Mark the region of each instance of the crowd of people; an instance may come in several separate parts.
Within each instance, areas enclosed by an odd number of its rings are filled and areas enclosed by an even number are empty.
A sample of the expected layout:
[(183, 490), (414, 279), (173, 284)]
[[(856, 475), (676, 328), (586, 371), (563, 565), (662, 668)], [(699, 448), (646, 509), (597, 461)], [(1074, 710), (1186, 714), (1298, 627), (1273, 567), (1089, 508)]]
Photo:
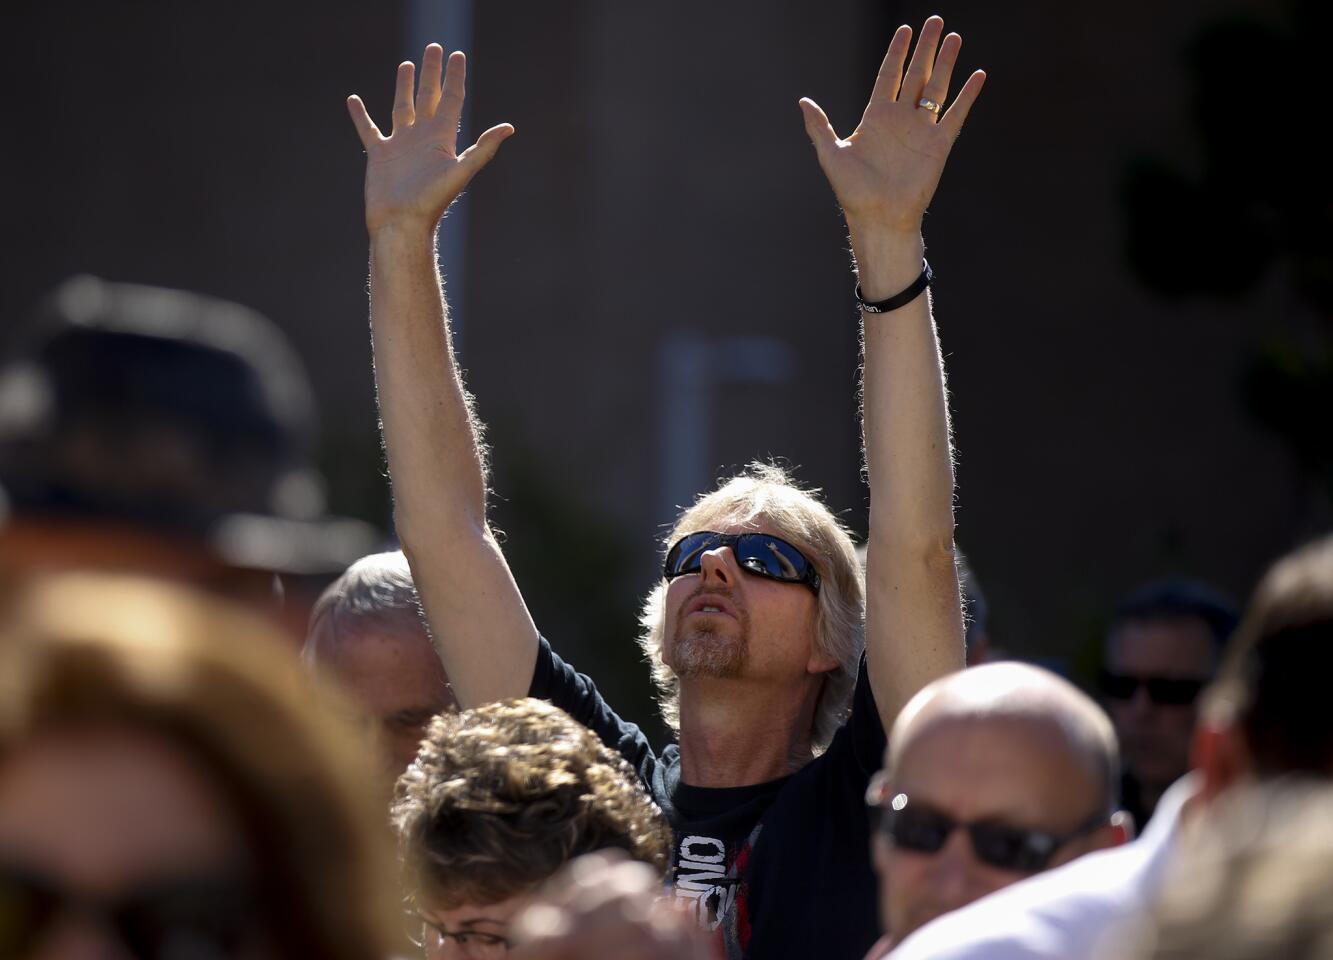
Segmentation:
[(821, 498), (774, 464), (754, 463), (686, 506), (663, 541), (661, 575), (644, 600), (638, 638), (674, 740), (658, 751), (537, 628), (488, 520), (488, 449), (456, 359), (436, 259), (436, 225), (515, 129), (500, 123), (459, 151), (466, 60), (433, 44), (400, 70), (388, 136), (354, 96), (347, 104), (365, 150), (373, 357), (400, 549), (379, 544), (365, 524), (327, 516), (310, 462), (313, 403), (296, 359), (263, 317), (196, 295), (76, 277), (51, 295), (0, 371), (0, 958), (448, 958), (726, 960), (781, 958), (1333, 958), (1333, 835), (1328, 826), (1333, 724), (1321, 700), (1333, 628), (1333, 537), (1302, 546), (1273, 564), (1242, 614), (1207, 584), (1183, 579), (1148, 583), (1111, 612), (1095, 689), (1087, 692), (1045, 668), (1006, 659), (990, 642), (981, 587), (955, 547), (950, 419), (920, 225), (985, 74), (976, 71), (949, 101), (961, 40), (935, 17), (894, 34), (859, 126), (842, 139), (814, 101), (801, 100), (807, 134), (847, 222), (862, 318), (864, 455), (871, 502), (868, 539), (860, 547)]

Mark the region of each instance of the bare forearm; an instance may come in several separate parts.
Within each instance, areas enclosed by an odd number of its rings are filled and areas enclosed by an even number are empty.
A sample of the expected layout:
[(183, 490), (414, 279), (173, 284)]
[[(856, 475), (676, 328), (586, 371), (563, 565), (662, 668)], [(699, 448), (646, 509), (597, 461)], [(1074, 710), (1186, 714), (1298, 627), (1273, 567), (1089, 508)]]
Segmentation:
[(379, 229), (371, 237), (370, 297), (376, 383), (400, 536), (411, 541), (434, 535), (442, 529), (464, 523), (479, 531), (485, 527), (486, 469), (478, 428), (454, 358), (446, 308), (436, 264), (433, 229), (420, 226), (396, 226)]
[(391, 136), (384, 137), (358, 96), (348, 97), (348, 109), (367, 155), (365, 194), (366, 220), (371, 239), (371, 312), (375, 374), (399, 534), (439, 652), (459, 700), (465, 707), (527, 694), (538, 649), (536, 629), (486, 519), (487, 476), (479, 430), (454, 357), (435, 254), (435, 230), (443, 214), (514, 129), (509, 123), (493, 126), (460, 154), (456, 137), (464, 102), (466, 58), (460, 51), (450, 55), (446, 66), (442, 47), (430, 43), (423, 52), (421, 83), (414, 84), (415, 66), (408, 61), (398, 66)]
[[(871, 493), (870, 535), (867, 571), (867, 640), (872, 680), (887, 727), (904, 703), (927, 682), (963, 666), (962, 621), (953, 555), (953, 467), (944, 373), (928, 295), (924, 294), (892, 313), (863, 315), (864, 369), (864, 442)], [(887, 298), (910, 285), (921, 272), (923, 247), (919, 231), (853, 225), (851, 232), (863, 295), (870, 300)]]
[(433, 230), (385, 229), (373, 234), (371, 244), (371, 308), (377, 388), (395, 502), (395, 521), (439, 652), (460, 703), (466, 707), (527, 694), (536, 654), (536, 631), (517, 586), (486, 521), (486, 469), (480, 431), (454, 357), (436, 263)]
[[(936, 553), (952, 555), (954, 475), (943, 367), (928, 294), (890, 313), (863, 315), (864, 373), (864, 444), (871, 491), (871, 522), (875, 540), (892, 542), (926, 555)], [(869, 300), (885, 299), (908, 287), (922, 271), (923, 242), (918, 230), (851, 225), (851, 235), (863, 296)]]

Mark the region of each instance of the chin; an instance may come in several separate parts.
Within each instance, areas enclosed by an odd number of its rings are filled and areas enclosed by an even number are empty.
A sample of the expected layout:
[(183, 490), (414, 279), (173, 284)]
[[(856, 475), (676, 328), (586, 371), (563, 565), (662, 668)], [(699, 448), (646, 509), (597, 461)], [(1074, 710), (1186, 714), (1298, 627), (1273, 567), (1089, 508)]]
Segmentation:
[(725, 678), (737, 676), (743, 668), (747, 657), (747, 641), (743, 635), (720, 631), (707, 624), (700, 624), (686, 630), (678, 630), (664, 651), (664, 661), (680, 678), (701, 677)]

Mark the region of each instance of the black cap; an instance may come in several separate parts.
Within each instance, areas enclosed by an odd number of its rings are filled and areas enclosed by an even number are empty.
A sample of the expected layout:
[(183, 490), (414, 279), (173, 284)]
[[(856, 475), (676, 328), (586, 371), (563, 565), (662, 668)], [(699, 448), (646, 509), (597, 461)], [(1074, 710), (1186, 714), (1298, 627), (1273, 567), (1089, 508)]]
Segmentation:
[(377, 532), (366, 523), (326, 516), (322, 479), (310, 461), (317, 420), (306, 371), (282, 334), (269, 320), (243, 306), (189, 292), (110, 282), (81, 275), (63, 283), (45, 300), (8, 350), (0, 372), (0, 481), (12, 515), (119, 524), (205, 542), (222, 561), (238, 567), (306, 574), (338, 571), (373, 547)]

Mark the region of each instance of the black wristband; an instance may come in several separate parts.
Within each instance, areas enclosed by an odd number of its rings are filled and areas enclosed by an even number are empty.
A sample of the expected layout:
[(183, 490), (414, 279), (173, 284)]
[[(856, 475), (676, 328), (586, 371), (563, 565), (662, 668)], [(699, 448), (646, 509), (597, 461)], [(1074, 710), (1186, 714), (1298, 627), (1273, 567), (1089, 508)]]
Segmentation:
[(867, 313), (877, 314), (891, 312), (904, 306), (916, 299), (933, 281), (933, 273), (927, 261), (923, 257), (923, 270), (917, 279), (903, 291), (885, 300), (869, 302), (864, 299), (859, 282), (855, 286), (855, 296), (861, 310)]

